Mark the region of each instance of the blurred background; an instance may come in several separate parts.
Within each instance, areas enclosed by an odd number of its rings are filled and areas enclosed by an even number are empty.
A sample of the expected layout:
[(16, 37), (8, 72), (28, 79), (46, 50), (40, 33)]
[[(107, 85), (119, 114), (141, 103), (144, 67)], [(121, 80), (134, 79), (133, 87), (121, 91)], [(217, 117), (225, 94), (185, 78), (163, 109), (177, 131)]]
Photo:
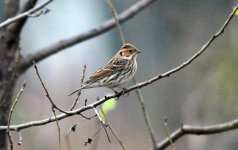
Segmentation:
[[(238, 46), (238, 21), (235, 17), (222, 36), (215, 40), (205, 53), (189, 66), (168, 78), (163, 79), (141, 89), (158, 143), (166, 137), (166, 131), (164, 125), (164, 117), (168, 118), (170, 132), (180, 127), (181, 123), (193, 125), (209, 125), (222, 123), (237, 118), (238, 110), (238, 91), (238, 70), (237, 66)], [(136, 76), (139, 83), (176, 67), (189, 58), (203, 46), (206, 42), (223, 24), (235, 5), (236, 1), (212, 0), (159, 0), (122, 25), (126, 41), (136, 46), (142, 53), (138, 58), (138, 70)], [(83, 66), (87, 65), (85, 78), (89, 79), (90, 75), (107, 62), (117, 51), (121, 47), (121, 42), (117, 30), (113, 30), (64, 50), (46, 59), (38, 64), (41, 75), (55, 103), (64, 110), (68, 110), (74, 101), (75, 96), (67, 97), (68, 94), (79, 87)], [(30, 18), (27, 22), (21, 35), (21, 48), (24, 56), (25, 56), (60, 40), (82, 33), (100, 25), (112, 17), (110, 9), (105, 1), (93, 0), (89, 1), (81, 0), (62, 0), (53, 2), (47, 7), (51, 10), (48, 14), (35, 18)], [(120, 98), (115, 109), (107, 114), (109, 122), (121, 139), (128, 150), (136, 149), (143, 150), (151, 148), (151, 143), (142, 113), (140, 105), (134, 90), (128, 95)], [(78, 124), (76, 131), (70, 137), (72, 149), (99, 150), (119, 150), (122, 148), (109, 130), (110, 144), (103, 129), (96, 135), (95, 134), (101, 127), (97, 118), (86, 120), (79, 116), (74, 116), (60, 121), (63, 149), (67, 149), (65, 143), (65, 136), (74, 124)], [(17, 124), (47, 118), (52, 115), (51, 106), (37, 77), (34, 69), (30, 68), (20, 79), (16, 88), (16, 93), (20, 88), (22, 83), (25, 79), (27, 83), (25, 91), (14, 112), (12, 123)], [(237, 150), (238, 144), (237, 130), (224, 133), (206, 136), (187, 136), (182, 138), (175, 143), (176, 149), (211, 150)], [(21, 150), (59, 149), (57, 128), (55, 123), (45, 125), (22, 130), (23, 138), (23, 145), (14, 147)], [(88, 103), (96, 102), (97, 96), (102, 97), (113, 92), (104, 88), (83, 90), (78, 108), (84, 104), (84, 99), (88, 99)], [(112, 0), (119, 14), (138, 1), (136, 0)], [(92, 144), (83, 146), (89, 137), (93, 140)], [(89, 116), (93, 116), (95, 111), (91, 110), (83, 114)], [(15, 145), (18, 140), (17, 134), (13, 134)]]

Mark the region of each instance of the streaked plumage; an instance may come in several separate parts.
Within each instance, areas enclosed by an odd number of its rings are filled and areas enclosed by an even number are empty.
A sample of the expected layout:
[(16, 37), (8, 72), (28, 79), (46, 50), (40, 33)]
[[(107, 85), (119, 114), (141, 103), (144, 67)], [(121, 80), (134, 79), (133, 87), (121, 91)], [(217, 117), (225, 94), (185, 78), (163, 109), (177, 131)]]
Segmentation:
[(138, 51), (136, 47), (130, 44), (124, 44), (114, 57), (104, 66), (97, 71), (85, 82), (84, 83), (81, 88), (78, 89), (70, 94), (71, 95), (77, 92), (82, 89), (92, 88), (97, 87), (107, 87), (113, 90), (117, 87), (120, 87), (125, 84), (129, 82), (133, 77), (134, 76), (137, 69), (137, 61), (136, 63), (137, 54), (141, 52), (139, 51)]

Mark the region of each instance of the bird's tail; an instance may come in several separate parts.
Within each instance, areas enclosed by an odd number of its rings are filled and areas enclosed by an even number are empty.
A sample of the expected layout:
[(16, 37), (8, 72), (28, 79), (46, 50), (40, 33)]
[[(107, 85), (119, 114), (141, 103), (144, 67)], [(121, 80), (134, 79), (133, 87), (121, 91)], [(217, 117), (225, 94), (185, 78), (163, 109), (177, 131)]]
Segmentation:
[(84, 85), (82, 86), (68, 95), (69, 96), (70, 96), (78, 92), (83, 89), (87, 88), (88, 85)]

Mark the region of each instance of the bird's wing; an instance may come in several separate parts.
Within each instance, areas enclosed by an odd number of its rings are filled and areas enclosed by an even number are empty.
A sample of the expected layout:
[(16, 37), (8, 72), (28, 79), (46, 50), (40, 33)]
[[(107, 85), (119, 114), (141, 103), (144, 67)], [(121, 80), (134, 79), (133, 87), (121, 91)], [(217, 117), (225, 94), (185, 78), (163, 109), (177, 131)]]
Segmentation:
[(109, 61), (109, 63), (103, 67), (101, 68), (92, 75), (88, 81), (88, 82), (92, 82), (103, 78), (107, 76), (109, 76), (113, 74), (118, 71), (120, 71), (124, 68), (128, 61), (128, 59), (122, 59), (118, 60), (115, 60), (114, 63), (112, 59), (112, 61)]

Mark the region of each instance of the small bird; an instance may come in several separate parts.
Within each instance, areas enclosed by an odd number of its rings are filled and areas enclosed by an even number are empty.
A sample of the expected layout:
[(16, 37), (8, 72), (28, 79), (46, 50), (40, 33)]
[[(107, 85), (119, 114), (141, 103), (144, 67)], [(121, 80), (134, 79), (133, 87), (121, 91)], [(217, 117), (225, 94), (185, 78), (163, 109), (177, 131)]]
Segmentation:
[(137, 48), (131, 44), (124, 44), (116, 54), (106, 65), (102, 67), (93, 74), (87, 81), (83, 83), (81, 87), (70, 94), (69, 95), (69, 96), (83, 89), (93, 88), (98, 87), (106, 87), (112, 89), (116, 94), (115, 88), (120, 88), (131, 80), (135, 74), (137, 69), (137, 64), (136, 60), (137, 56), (141, 52), (137, 50)]

